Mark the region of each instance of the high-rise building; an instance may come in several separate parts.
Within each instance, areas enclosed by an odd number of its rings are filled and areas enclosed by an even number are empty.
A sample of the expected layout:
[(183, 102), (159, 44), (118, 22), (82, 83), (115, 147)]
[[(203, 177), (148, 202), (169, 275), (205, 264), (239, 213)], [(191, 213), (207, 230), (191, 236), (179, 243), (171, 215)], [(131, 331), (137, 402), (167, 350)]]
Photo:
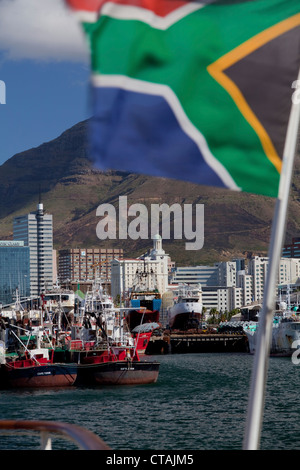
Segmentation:
[(24, 241), (24, 245), (30, 247), (30, 287), (32, 296), (38, 295), (48, 289), (52, 288), (53, 284), (53, 224), (52, 215), (45, 213), (42, 202), (37, 205), (37, 210), (26, 215), (19, 216), (14, 219), (13, 228), (13, 236), (14, 240)]
[(16, 301), (17, 291), (20, 298), (28, 298), (30, 295), (30, 247), (24, 246), (24, 242), (20, 241), (0, 241), (0, 301), (3, 305), (12, 303)]
[(58, 263), (58, 273), (59, 281), (62, 283), (78, 281), (89, 281), (93, 280), (97, 277), (101, 277), (103, 282), (111, 282), (111, 263), (115, 258), (122, 259), (123, 257), (123, 249), (109, 248), (70, 248), (68, 249), (59, 250)]

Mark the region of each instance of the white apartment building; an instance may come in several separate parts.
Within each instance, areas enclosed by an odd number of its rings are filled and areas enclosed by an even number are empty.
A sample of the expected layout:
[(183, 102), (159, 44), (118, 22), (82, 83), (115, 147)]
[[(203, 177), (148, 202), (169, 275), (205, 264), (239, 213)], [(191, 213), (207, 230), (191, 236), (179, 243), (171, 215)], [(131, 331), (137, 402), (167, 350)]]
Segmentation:
[(53, 286), (53, 224), (52, 215), (44, 212), (43, 204), (39, 203), (36, 211), (26, 215), (15, 217), (13, 224), (13, 239), (23, 241), (25, 246), (29, 246), (30, 250), (30, 289), (31, 295), (38, 295)]
[(176, 267), (171, 274), (170, 279), (170, 284), (181, 284), (185, 283), (189, 285), (196, 285), (201, 284), (201, 286), (214, 286), (218, 285), (218, 264), (213, 266), (200, 266), (180, 267)]
[(183, 283), (190, 285), (200, 284), (202, 288), (202, 298), (203, 306), (209, 310), (213, 308), (223, 312), (232, 310), (234, 308), (239, 308), (242, 304), (240, 291), (236, 291), (232, 292), (232, 289), (236, 287), (237, 266), (235, 261), (217, 263), (213, 266), (178, 267), (174, 271), (170, 280), (171, 285)]
[(230, 287), (229, 290), (229, 296), (230, 294), (228, 308), (227, 310), (230, 311), (234, 309), (241, 308), (244, 304), (244, 299), (243, 290), (239, 287)]
[(246, 272), (247, 271), (243, 270), (242, 271), (238, 271), (237, 276), (237, 282), (236, 284), (238, 289), (240, 289), (240, 293), (241, 305), (247, 305), (251, 304), (254, 299), (253, 290), (253, 278), (251, 274), (246, 273)]
[[(213, 266), (178, 267), (172, 272), (168, 289), (168, 257), (162, 248), (161, 238), (157, 236), (154, 240), (153, 249), (147, 254), (137, 259), (114, 260), (112, 264), (112, 296), (122, 295), (137, 283), (144, 282), (144, 287), (149, 289), (156, 288), (165, 295), (174, 289), (176, 285), (185, 283), (192, 286), (200, 284), (202, 289), (202, 304), (208, 310), (215, 308), (220, 312), (230, 311), (252, 303), (253, 301), (260, 302), (263, 297), (268, 267), (268, 258), (256, 256), (250, 259), (247, 266), (239, 260), (217, 263)], [(281, 258), (278, 276), (278, 285), (294, 285), (300, 277), (300, 258)], [(242, 265), (246, 269), (239, 269)], [(171, 297), (169, 295), (168, 303)]]
[(218, 284), (216, 285), (230, 287), (236, 286), (236, 263), (231, 261), (227, 262), (224, 262), (218, 263), (217, 267), (218, 279)]
[(156, 235), (153, 240), (153, 249), (139, 258), (135, 259), (134, 258), (130, 259), (126, 258), (113, 260), (111, 266), (111, 292), (114, 299), (119, 295), (121, 299), (134, 287), (138, 286), (142, 289), (149, 290), (157, 289), (162, 295), (167, 291), (168, 283), (168, 269), (169, 257), (162, 248), (162, 240), (160, 235)]
[[(213, 266), (177, 267), (171, 279), (171, 284), (178, 283), (185, 283), (193, 285), (197, 283), (201, 284), (203, 305), (208, 309), (215, 308), (219, 311), (229, 311), (246, 305), (250, 305), (253, 301), (262, 302), (268, 269), (268, 258), (255, 256), (249, 260), (247, 268), (241, 259), (225, 262), (218, 263)], [(278, 276), (278, 285), (294, 285), (300, 277), (300, 258), (281, 258)], [(242, 267), (246, 269), (239, 269)]]
[[(249, 260), (248, 270), (248, 274), (252, 276), (252, 280), (253, 286), (252, 285), (253, 297), (253, 301), (261, 301), (263, 298), (264, 288), (266, 280), (268, 269), (268, 257), (260, 257), (256, 256)], [(300, 258), (281, 258), (280, 263), (277, 281), (277, 285), (291, 285), (295, 284), (300, 277)]]
[(208, 310), (215, 308), (220, 312), (230, 311), (236, 308), (240, 308), (243, 304), (242, 290), (234, 286), (222, 287), (214, 286), (216, 287), (202, 287), (202, 302), (204, 307)]
[(248, 269), (248, 274), (250, 274), (252, 278), (253, 285), (252, 286), (252, 291), (253, 301), (258, 301), (260, 302), (263, 298), (264, 291), (264, 287), (266, 280), (268, 268), (268, 257), (261, 257), (255, 256), (249, 260)]

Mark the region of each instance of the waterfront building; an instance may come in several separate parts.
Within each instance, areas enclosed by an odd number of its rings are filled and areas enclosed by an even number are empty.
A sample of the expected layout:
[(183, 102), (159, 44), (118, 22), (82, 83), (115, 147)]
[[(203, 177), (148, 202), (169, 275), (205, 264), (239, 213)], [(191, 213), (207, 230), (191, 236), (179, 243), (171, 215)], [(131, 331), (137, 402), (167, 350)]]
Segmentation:
[[(249, 260), (248, 269), (248, 274), (252, 275), (253, 289), (253, 301), (261, 301), (263, 298), (264, 289), (265, 285), (268, 268), (268, 258), (261, 257), (255, 256)], [(297, 283), (297, 282), (300, 277), (300, 259), (294, 258), (281, 258), (280, 263), (277, 281), (277, 285), (289, 285), (291, 286)]]
[(203, 286), (202, 289), (202, 299), (203, 307), (208, 311), (215, 308), (219, 312), (228, 312), (234, 309), (239, 308), (243, 305), (243, 301), (242, 290), (234, 286), (220, 287), (222, 286)]
[(241, 292), (241, 305), (250, 305), (254, 299), (253, 294), (253, 279), (252, 275), (247, 273), (245, 269), (237, 272), (237, 288), (239, 288)]
[(82, 282), (93, 281), (96, 277), (101, 278), (104, 283), (111, 283), (111, 263), (115, 258), (119, 259), (123, 259), (123, 249), (109, 248), (70, 248), (66, 249), (60, 250), (58, 256), (58, 278), (61, 283), (72, 282)]
[(232, 287), (230, 288), (229, 289), (229, 293), (230, 297), (229, 300), (229, 304), (227, 308), (228, 311), (232, 311), (232, 310), (241, 308), (245, 304), (244, 299), (244, 293), (241, 287)]
[(24, 241), (0, 241), (0, 301), (2, 305), (10, 304), (16, 301), (16, 297), (17, 291), (20, 298), (28, 298), (30, 295), (30, 250), (28, 246), (24, 246)]
[[(263, 257), (255, 256), (250, 259), (247, 267), (243, 259), (237, 259), (230, 261), (217, 263), (213, 266), (177, 267), (173, 274), (170, 284), (179, 283), (185, 283), (191, 285), (196, 284), (196, 281), (201, 284), (203, 306), (208, 310), (215, 308), (219, 311), (229, 311), (256, 302), (261, 302), (263, 298), (265, 285), (268, 269), (268, 257)], [(279, 286), (295, 285), (300, 277), (300, 258), (281, 258), (277, 282)]]
[(180, 267), (176, 267), (173, 271), (170, 278), (170, 284), (181, 284), (196, 285), (200, 284), (202, 286), (214, 286), (218, 285), (218, 264), (213, 266), (196, 266)]
[(14, 219), (13, 226), (13, 239), (16, 241), (23, 241), (25, 246), (30, 247), (30, 288), (32, 297), (38, 295), (48, 289), (52, 289), (53, 283), (53, 222), (52, 215), (45, 213), (43, 203), (37, 204), (37, 210), (28, 214), (19, 216)]
[(227, 287), (236, 285), (236, 264), (233, 260), (228, 262), (215, 263), (214, 266), (206, 266), (178, 267), (174, 269), (170, 278), (170, 284), (181, 284), (185, 283), (191, 285), (201, 284), (201, 286), (223, 286)]
[(281, 258), (279, 271), (278, 282), (279, 285), (293, 285), (297, 283), (297, 282), (300, 277), (300, 259), (294, 258)]
[(268, 257), (262, 257), (254, 256), (249, 260), (248, 267), (248, 273), (251, 275), (253, 284), (252, 288), (253, 292), (253, 301), (261, 301), (263, 298), (265, 282), (266, 282), (268, 267)]
[(153, 249), (138, 258), (132, 258), (116, 259), (112, 262), (111, 271), (111, 290), (113, 298), (120, 296), (121, 299), (124, 299), (131, 289), (139, 285), (143, 289), (150, 290), (157, 289), (162, 296), (167, 291), (168, 283), (168, 275), (169, 257), (162, 248), (162, 240), (160, 235), (156, 235), (153, 240)]
[[(221, 310), (219, 301), (221, 297), (223, 301), (227, 301), (226, 300), (226, 294), (224, 291), (223, 293), (219, 292), (220, 289), (216, 286), (202, 286), (202, 301), (203, 307), (207, 310), (215, 309), (219, 311)], [(222, 303), (222, 308), (223, 306), (223, 302)]]
[(218, 281), (216, 285), (230, 287), (236, 286), (236, 263), (232, 261), (227, 261), (229, 262), (221, 262), (217, 264)]
[(204, 307), (208, 310), (215, 308), (219, 311), (229, 311), (236, 307), (241, 303), (240, 299), (241, 293), (236, 291), (233, 294), (232, 288), (236, 287), (237, 263), (234, 261), (216, 263), (214, 266), (211, 266), (177, 267), (173, 272), (170, 281), (170, 287), (175, 284), (187, 284), (193, 286), (200, 284), (202, 289), (202, 302)]

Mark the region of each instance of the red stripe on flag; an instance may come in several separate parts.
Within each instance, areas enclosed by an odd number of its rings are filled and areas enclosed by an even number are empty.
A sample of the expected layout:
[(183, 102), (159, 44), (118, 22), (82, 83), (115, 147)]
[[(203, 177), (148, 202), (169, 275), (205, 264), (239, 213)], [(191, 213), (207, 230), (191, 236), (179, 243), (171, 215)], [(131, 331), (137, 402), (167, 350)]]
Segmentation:
[(106, 3), (116, 3), (114, 4), (133, 6), (143, 8), (154, 12), (156, 15), (164, 17), (173, 11), (191, 2), (187, 0), (66, 0), (68, 5), (72, 8), (76, 10), (92, 12), (96, 12), (100, 10), (102, 6)]

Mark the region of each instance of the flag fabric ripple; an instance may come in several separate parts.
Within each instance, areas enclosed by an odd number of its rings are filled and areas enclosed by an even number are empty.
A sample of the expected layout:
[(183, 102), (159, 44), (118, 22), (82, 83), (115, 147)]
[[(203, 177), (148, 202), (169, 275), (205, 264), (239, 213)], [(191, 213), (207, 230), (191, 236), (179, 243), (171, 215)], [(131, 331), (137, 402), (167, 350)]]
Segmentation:
[(201, 184), (221, 187), (277, 197), (286, 131), (292, 102), (293, 84), (297, 78), (300, 65), (300, 0), (208, 0), (200, 1), (168, 0), (66, 0), (69, 6), (78, 14), (85, 32), (91, 52), (91, 76), (93, 103), (93, 117), (91, 121), (91, 152), (96, 166), (104, 170), (113, 169), (179, 179)]

